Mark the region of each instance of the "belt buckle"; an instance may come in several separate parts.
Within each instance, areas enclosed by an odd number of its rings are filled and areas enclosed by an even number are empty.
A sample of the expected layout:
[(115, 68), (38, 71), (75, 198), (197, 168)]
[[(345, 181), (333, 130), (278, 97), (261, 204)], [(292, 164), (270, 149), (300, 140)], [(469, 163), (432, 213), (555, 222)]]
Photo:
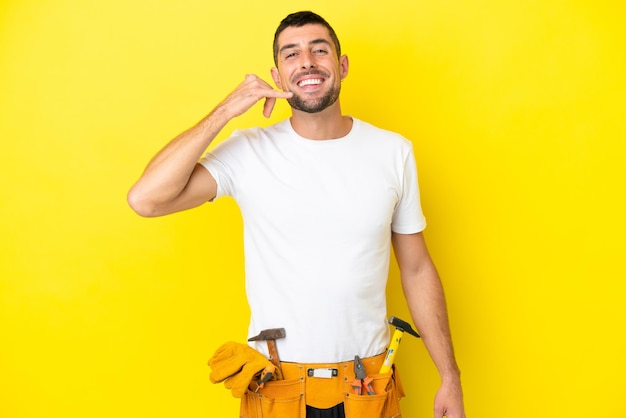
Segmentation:
[(307, 376), (313, 378), (323, 378), (328, 379), (339, 376), (338, 375), (338, 369), (334, 368), (311, 368), (307, 369)]

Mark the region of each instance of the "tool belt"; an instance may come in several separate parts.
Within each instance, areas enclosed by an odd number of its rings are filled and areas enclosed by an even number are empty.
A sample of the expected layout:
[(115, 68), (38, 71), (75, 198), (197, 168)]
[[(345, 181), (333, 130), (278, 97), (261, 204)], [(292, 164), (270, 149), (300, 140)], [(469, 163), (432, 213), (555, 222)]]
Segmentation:
[(374, 394), (356, 394), (351, 385), (355, 378), (353, 361), (325, 364), (316, 363), (312, 364), (281, 362), (284, 379), (266, 382), (260, 389), (254, 380), (241, 400), (240, 418), (306, 418), (306, 405), (320, 409), (327, 409), (343, 402), (346, 418), (387, 418), (400, 417), (399, 400), (405, 395), (395, 365), (388, 373), (379, 374), (386, 352), (376, 356), (362, 359), (367, 375), (372, 379), (371, 386)]

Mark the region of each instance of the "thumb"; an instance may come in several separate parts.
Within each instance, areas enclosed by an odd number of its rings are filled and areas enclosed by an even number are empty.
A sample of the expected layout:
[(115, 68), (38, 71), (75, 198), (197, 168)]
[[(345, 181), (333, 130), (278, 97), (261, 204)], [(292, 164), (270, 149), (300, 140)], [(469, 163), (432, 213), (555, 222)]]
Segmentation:
[(240, 372), (227, 379), (224, 384), (227, 389), (230, 389), (234, 397), (240, 398), (244, 395), (254, 376), (262, 370), (263, 366), (251, 364), (246, 364)]

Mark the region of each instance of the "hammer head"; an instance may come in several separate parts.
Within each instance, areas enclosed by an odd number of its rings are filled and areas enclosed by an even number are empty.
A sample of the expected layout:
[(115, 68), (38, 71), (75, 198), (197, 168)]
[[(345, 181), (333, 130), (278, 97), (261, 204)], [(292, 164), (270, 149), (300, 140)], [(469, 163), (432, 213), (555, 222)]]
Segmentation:
[(248, 341), (259, 341), (274, 340), (286, 337), (285, 328), (276, 328), (274, 329), (266, 329), (261, 331), (257, 336), (249, 338)]
[(390, 324), (394, 326), (398, 329), (404, 332), (406, 332), (420, 339), (420, 335), (414, 330), (413, 329), (409, 323), (402, 320), (396, 317), (392, 316), (389, 319), (389, 324)]

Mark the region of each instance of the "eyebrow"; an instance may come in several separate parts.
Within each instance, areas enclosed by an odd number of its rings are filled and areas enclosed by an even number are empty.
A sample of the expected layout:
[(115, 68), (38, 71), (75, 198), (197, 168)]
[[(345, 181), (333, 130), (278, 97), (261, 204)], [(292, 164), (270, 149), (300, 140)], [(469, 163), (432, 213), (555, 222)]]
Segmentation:
[[(310, 40), (309, 45), (324, 44), (330, 46), (330, 42), (328, 40), (321, 38), (318, 39)], [(285, 45), (279, 49), (279, 53), (281, 53), (285, 50), (297, 47), (299, 45), (295, 43)]]

